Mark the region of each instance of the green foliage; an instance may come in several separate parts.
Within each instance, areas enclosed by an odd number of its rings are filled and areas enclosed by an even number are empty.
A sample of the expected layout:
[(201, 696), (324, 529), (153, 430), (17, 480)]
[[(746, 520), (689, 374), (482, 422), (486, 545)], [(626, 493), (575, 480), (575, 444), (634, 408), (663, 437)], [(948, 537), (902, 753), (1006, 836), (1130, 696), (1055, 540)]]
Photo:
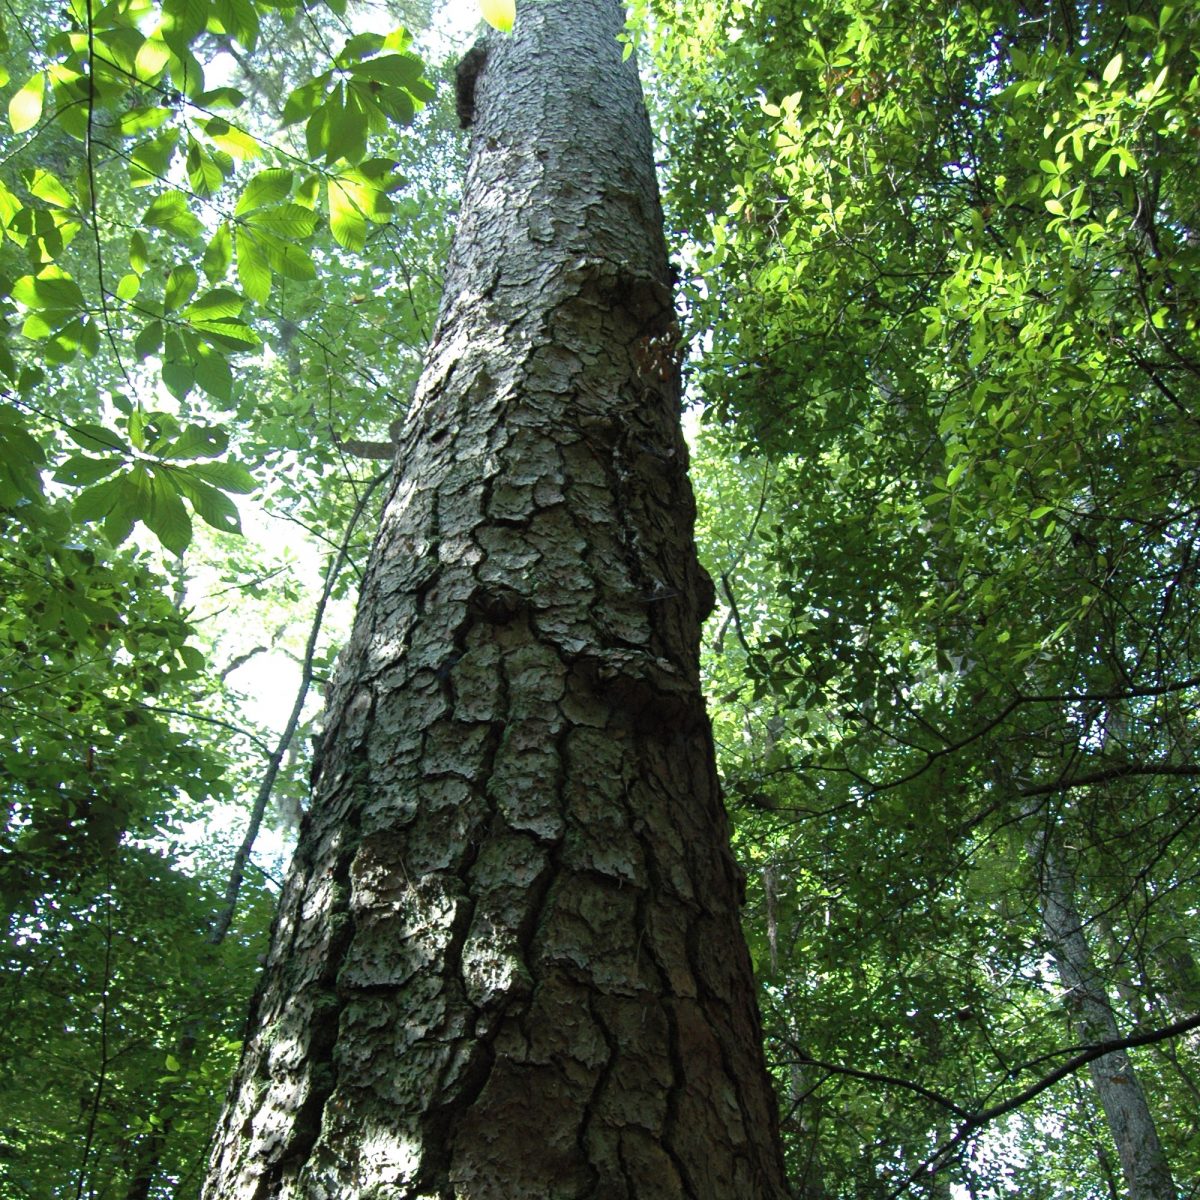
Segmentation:
[[(761, 871), (751, 935), (763, 970), (785, 1098), (813, 1093), (790, 1129), (797, 1168), (814, 1194), (885, 1194), (951, 1135), (954, 1114), (911, 1090), (825, 1073), (813, 1059), (918, 1083), (975, 1110), (1032, 1062), (1068, 1044), (1041, 919), (1030, 829), (1053, 827), (1066, 845), (1096, 957), (1127, 1025), (1155, 1026), (1197, 1009), (1156, 946), (1170, 944), (1190, 962), (1197, 944), (1180, 930), (1195, 905), (1194, 793), (1196, 457), (1189, 450), (1200, 409), (1196, 210), (1200, 106), (1195, 13), (1185, 6), (883, 5), (840, 0), (796, 6), (732, 1), (719, 5), (657, 4), (647, 38), (667, 73), (655, 97), (672, 138), (668, 212), (695, 256), (689, 307), (700, 355), (692, 379), (711, 432), (702, 461), (723, 498), (708, 538), (728, 570), (715, 687), (728, 700), (718, 725), (744, 853)], [(1180, 1179), (1194, 1173), (1194, 1128), (1178, 1116), (1199, 1065), (1178, 1047), (1175, 1060), (1137, 1060)], [(1008, 1164), (984, 1143), (955, 1169), (975, 1189), (1055, 1190), (1054, 1170), (1079, 1173), (1077, 1144)], [(1046, 1097), (1007, 1136), (1032, 1145), (1063, 1100)], [(1078, 1185), (1092, 1195), (1106, 1188), (1102, 1170)]]
[[(12, 482), (22, 501), (40, 502), (43, 465), (58, 466), (64, 435), (113, 454), (103, 484), (99, 464), (66, 460), (54, 478), (68, 487), (91, 485), (76, 504), (78, 519), (102, 522), (105, 536), (118, 545), (140, 520), (175, 554), (191, 540), (190, 512), (225, 532), (238, 529), (235, 507), (223, 493), (247, 491), (240, 468), (218, 478), (212, 465), (182, 466), (175, 460), (197, 456), (165, 430), (159, 387), (179, 404), (178, 419), (236, 406), (247, 357), (260, 351), (272, 293), (317, 281), (317, 260), (329, 231), (339, 245), (361, 251), (369, 224), (386, 224), (395, 213), (391, 196), (403, 183), (393, 158), (367, 157), (369, 143), (410, 122), (434, 92), (403, 28), (386, 35), (353, 33), (320, 74), (293, 87), (279, 119), (282, 128), (303, 122), (305, 157), (298, 159), (234, 86), (207, 86), (215, 47), (228, 44), (230, 54), (254, 50), (264, 21), (287, 24), (274, 7), (249, 4), (177, 5), (144, 3), (101, 7), (70, 5), (62, 28), (47, 32), (18, 17), (22, 44), (32, 47), (24, 64), (11, 63), (10, 76), (24, 79), (9, 100), (8, 176), (0, 179), (0, 215), (5, 247), (0, 260), (0, 309), (8, 334), (0, 355), (7, 396), (6, 424), (39, 445)], [(55, 403), (57, 390), (90, 375), (109, 382), (64, 413)]]
[(225, 793), (223, 758), (175, 730), (164, 712), (183, 699), (204, 668), (204, 656), (185, 640), (190, 631), (142, 556), (113, 551), (94, 539), (68, 540), (72, 525), (63, 505), (32, 510), (37, 519), (23, 527), (6, 517), (0, 572), (6, 603), (0, 622), (0, 660), (4, 663), (5, 691), (0, 717), (8, 750), (3, 757), (3, 778), (9, 818), (0, 846), (0, 888), (7, 905), (72, 877), (80, 868), (111, 858), (125, 836), (148, 836), (178, 813), (178, 792), (184, 788), (196, 800)]
[[(215, 935), (227, 907), (228, 866), (279, 731), (241, 669), (269, 654), (281, 682), (308, 638), (319, 567), (307, 545), (338, 544), (371, 472), (340, 449), (342, 438), (378, 438), (401, 411), (429, 332), (459, 158), (447, 114), (423, 110), (434, 90), (405, 30), (370, 35), (343, 4), (305, 11), (227, 0), (185, 5), (68, 6), (60, 15), (22, 4), (5, 11), (8, 121), (0, 179), (0, 655), (0, 787), (7, 813), (0, 841), (0, 893), (5, 909), (5, 1049), (0, 1061), (0, 1197), (195, 1195), (206, 1145), (231, 1068), (274, 896), (267, 850), (251, 858), (228, 936)], [(266, 821), (287, 833), (306, 794), (312, 703), (284, 755)], [(369, 512), (347, 544), (350, 567), (334, 583), (335, 598), (347, 596), (371, 529)], [(240, 536), (243, 520), (254, 534), (269, 520), (290, 532), (272, 550)], [(319, 683), (329, 672), (337, 630), (324, 632), (313, 659)]]
[(245, 1007), (244, 982), (255, 968), (249, 935), (262, 936), (271, 906), (260, 902), (242, 920), (243, 937), (216, 947), (205, 944), (195, 923), (217, 902), (210, 883), (188, 878), (148, 850), (127, 850), (92, 872), (81, 872), (50, 901), (37, 902), (10, 917), (0, 992), (6, 1023), (5, 1053), (0, 1062), (0, 1092), (5, 1098), (5, 1115), (0, 1121), (0, 1196), (7, 1200), (122, 1189), (135, 1195), (135, 1181), (155, 1155), (156, 1195), (193, 1195), (215, 1113), (234, 1065)]

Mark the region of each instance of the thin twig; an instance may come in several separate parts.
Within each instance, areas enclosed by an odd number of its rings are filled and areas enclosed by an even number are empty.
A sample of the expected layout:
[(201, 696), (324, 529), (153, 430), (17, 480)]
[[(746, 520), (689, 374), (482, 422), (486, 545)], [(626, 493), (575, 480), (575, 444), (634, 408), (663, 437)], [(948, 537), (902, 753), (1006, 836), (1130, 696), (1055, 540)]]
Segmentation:
[(370, 497), (378, 486), (391, 475), (390, 469), (376, 476), (365, 489), (353, 511), (336, 554), (331, 558), (308, 637), (301, 673), (301, 679), (290, 716), (267, 763), (242, 842), (235, 855), (226, 890), (225, 903), (210, 927), (206, 940), (215, 946), (222, 942), (232, 923), (245, 873), (282, 761), (297, 728), (313, 677), (313, 662), (326, 608), (336, 581), (349, 552), (350, 542)]
[(105, 898), (105, 947), (102, 988), (100, 1002), (100, 1058), (95, 1087), (90, 1108), (75, 1196), (76, 1200), (82, 1200), (90, 1155), (94, 1145), (98, 1121), (110, 1062), (108, 1045), (109, 995), (112, 978), (113, 929), (112, 924), (112, 885), (110, 877)]

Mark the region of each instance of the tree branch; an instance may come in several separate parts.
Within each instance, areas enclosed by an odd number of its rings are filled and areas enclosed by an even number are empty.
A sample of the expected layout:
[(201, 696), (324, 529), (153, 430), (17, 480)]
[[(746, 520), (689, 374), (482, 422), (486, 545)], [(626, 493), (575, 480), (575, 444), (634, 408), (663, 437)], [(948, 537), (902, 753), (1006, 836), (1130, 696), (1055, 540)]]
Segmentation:
[(954, 1151), (984, 1126), (1024, 1105), (1043, 1092), (1096, 1059), (1115, 1052), (1169, 1040), (1200, 1027), (1200, 1013), (1157, 1029), (1123, 1038), (1097, 1043), (1077, 1053), (1065, 1062), (1014, 1096), (966, 1117), (950, 1139), (939, 1147), (890, 1194), (889, 1200), (897, 1200), (919, 1177), (934, 1173), (945, 1165)]
[(350, 541), (370, 497), (379, 485), (392, 475), (390, 469), (375, 476), (364, 490), (352, 513), (341, 542), (327, 569), (323, 588), (310, 629), (301, 670), (301, 679), (290, 716), (267, 763), (242, 842), (235, 855), (227, 887), (224, 905), (209, 928), (208, 941), (214, 945), (220, 944), (231, 926), (246, 868), (284, 756), (297, 728), (313, 677), (313, 662), (326, 608), (335, 582), (348, 555)]
[(793, 1061), (801, 1065), (812, 1066), (833, 1074), (842, 1075), (870, 1082), (880, 1083), (909, 1090), (930, 1100), (965, 1120), (971, 1120), (973, 1115), (969, 1110), (959, 1105), (945, 1095), (915, 1082), (887, 1074), (863, 1070), (822, 1061), (813, 1058), (792, 1043), (790, 1047), (797, 1056)]
[(271, 750), (267, 743), (254, 733), (244, 728), (225, 720), (183, 709), (138, 702), (138, 708), (144, 711), (161, 714), (178, 716), (189, 720), (208, 724), (225, 729), (248, 740), (266, 755)]
[(1200, 776), (1200, 765), (1161, 763), (1118, 763), (1105, 768), (1020, 789), (1020, 795), (1026, 797), (1054, 794), (1074, 788), (1089, 786), (1132, 776), (1172, 776), (1195, 777)]

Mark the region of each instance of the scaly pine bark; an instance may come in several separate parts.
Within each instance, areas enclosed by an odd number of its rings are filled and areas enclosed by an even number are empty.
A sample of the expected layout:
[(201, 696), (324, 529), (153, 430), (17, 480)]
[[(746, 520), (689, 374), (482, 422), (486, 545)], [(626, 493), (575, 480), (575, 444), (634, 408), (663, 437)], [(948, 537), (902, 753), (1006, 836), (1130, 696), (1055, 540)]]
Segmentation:
[(419, 391), (399, 438), (398, 467), (331, 702), (312, 804), (285, 890), (240, 1069), (220, 1129), (204, 1194), (209, 1200), (469, 1197), (473, 1200), (780, 1200), (786, 1194), (750, 965), (739, 924), (739, 889), (698, 677), (699, 628), (712, 592), (695, 554), (671, 292), (648, 126), (635, 69), (621, 54), (622, 7), (616, 0), (553, 0), (522, 4), (514, 37), (493, 37), (474, 83), (470, 168), (442, 308)]

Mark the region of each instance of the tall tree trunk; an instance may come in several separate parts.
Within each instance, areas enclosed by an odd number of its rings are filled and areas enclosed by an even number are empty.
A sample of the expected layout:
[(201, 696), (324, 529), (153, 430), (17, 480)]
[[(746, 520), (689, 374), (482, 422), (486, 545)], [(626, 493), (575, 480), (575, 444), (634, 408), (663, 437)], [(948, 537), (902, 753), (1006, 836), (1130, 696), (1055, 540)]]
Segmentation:
[(698, 679), (699, 626), (712, 590), (695, 557), (669, 279), (648, 129), (635, 70), (616, 40), (624, 16), (618, 0), (547, 0), (521, 4), (515, 36), (492, 39), (474, 85), (471, 161), (443, 303), (419, 392), (399, 439), (397, 473), (365, 579), (356, 626), (333, 690), (312, 805), (283, 894), (268, 962), (205, 1186), (207, 1200), (401, 1198), (778, 1200), (786, 1194), (748, 955), (738, 925), (739, 890)]
[[(1038, 880), (1043, 923), (1061, 983), (1066, 990), (1065, 1001), (1073, 1027), (1083, 1045), (1119, 1040), (1121, 1033), (1085, 933), (1076, 902), (1075, 881), (1050, 830), (1042, 825), (1030, 840)], [(1178, 1194), (1142, 1087), (1126, 1051), (1116, 1051), (1093, 1060), (1088, 1070), (1118, 1152), (1129, 1200), (1175, 1200)]]

